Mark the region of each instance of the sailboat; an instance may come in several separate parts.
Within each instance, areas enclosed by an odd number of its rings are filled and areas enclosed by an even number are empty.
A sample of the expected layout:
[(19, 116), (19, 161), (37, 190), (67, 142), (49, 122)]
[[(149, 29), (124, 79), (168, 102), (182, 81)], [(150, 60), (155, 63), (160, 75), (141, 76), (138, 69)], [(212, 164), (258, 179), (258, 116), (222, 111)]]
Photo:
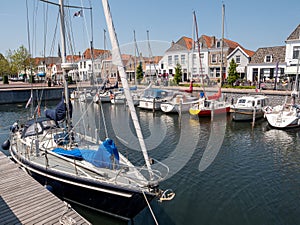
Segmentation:
[(278, 105), (272, 108), (268, 107), (270, 108), (265, 112), (265, 116), (270, 126), (279, 129), (283, 129), (300, 127), (300, 105), (296, 103), (296, 97), (299, 97), (299, 70), (300, 56), (298, 56), (297, 70), (296, 74), (296, 78), (293, 91), (292, 90), (291, 97), (291, 102), (289, 105), (287, 102), (287, 95), (286, 97), (283, 105)]
[[(208, 97), (205, 91), (204, 84), (203, 85), (203, 92), (200, 93), (200, 98), (198, 102), (194, 104), (190, 107), (189, 112), (192, 115), (197, 115), (200, 117), (209, 117), (213, 115), (228, 113), (230, 112), (230, 104), (225, 101), (221, 99), (222, 95), (221, 88), (223, 75), (222, 71), (223, 65), (223, 39), (224, 41), (223, 34), (222, 34), (222, 50), (221, 57), (222, 61), (221, 66), (221, 76), (220, 87), (218, 88), (218, 92)], [(198, 30), (195, 12), (194, 14), (194, 18), (196, 30), (197, 38), (197, 44), (200, 63), (201, 66), (200, 47), (198, 34)], [(224, 6), (223, 4), (222, 13), (224, 18), (224, 7)], [(224, 33), (224, 29), (222, 25), (222, 33), (223, 33)], [(222, 19), (222, 20), (224, 24), (224, 19), (223, 17)], [(203, 83), (203, 78), (202, 81)]]
[[(126, 219), (133, 218), (143, 209), (148, 206), (150, 201), (157, 197), (165, 196), (163, 191), (159, 187), (159, 183), (166, 177), (169, 170), (167, 166), (149, 158), (130, 93), (125, 72), (122, 64), (118, 42), (115, 34), (107, 0), (103, 0), (102, 3), (112, 44), (114, 55), (120, 74), (124, 91), (131, 114), (132, 119), (145, 161), (145, 166), (136, 167), (120, 151), (113, 140), (108, 137), (103, 141), (77, 132), (76, 125), (72, 125), (72, 115), (73, 107), (69, 97), (67, 81), (64, 80), (64, 93), (61, 100), (55, 109), (48, 109), (45, 113), (45, 117), (34, 116), (24, 123), (17, 121), (10, 128), (9, 149), (12, 159), (42, 184), (48, 187), (58, 196), (71, 203), (75, 203), (105, 213)], [(65, 55), (65, 31), (64, 10), (65, 6), (63, 0), (56, 4), (60, 8), (62, 61), (64, 78), (68, 70), (72, 69), (74, 65), (66, 62)], [(168, 198), (174, 197), (174, 193), (169, 193)], [(150, 166), (155, 163), (155, 170)]]
[[(284, 104), (275, 106), (271, 108), (272, 107), (267, 108), (269, 109), (265, 111), (265, 117), (267, 120), (269, 125), (274, 128), (280, 129), (295, 128), (300, 127), (300, 105), (295, 103), (295, 100), (297, 93), (295, 89), (294, 90), (291, 94), (292, 98), (292, 101), (289, 105), (287, 102), (287, 98), (285, 99)], [(297, 78), (296, 81), (295, 86), (297, 86)]]

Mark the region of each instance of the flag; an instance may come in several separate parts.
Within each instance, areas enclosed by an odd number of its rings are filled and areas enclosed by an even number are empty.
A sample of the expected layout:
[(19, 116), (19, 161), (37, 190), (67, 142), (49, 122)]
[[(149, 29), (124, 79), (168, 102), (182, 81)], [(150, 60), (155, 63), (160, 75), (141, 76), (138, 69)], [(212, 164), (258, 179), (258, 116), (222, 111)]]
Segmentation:
[(74, 17), (82, 17), (83, 16), (83, 12), (84, 11), (80, 10), (76, 12), (75, 12), (73, 16)]
[(32, 100), (32, 95), (28, 100), (26, 105), (25, 108), (29, 108), (28, 107)]

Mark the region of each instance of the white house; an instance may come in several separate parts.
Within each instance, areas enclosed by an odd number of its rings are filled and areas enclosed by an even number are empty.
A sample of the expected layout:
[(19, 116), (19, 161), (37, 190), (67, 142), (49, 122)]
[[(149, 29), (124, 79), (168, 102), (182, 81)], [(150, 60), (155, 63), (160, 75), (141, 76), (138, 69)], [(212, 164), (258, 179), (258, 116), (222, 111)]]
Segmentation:
[(236, 69), (236, 70), (239, 74), (241, 79), (251, 80), (250, 77), (247, 76), (247, 65), (250, 63), (251, 59), (255, 52), (245, 49), (240, 46), (237, 46), (227, 57), (227, 68), (229, 68), (230, 64), (231, 61), (234, 60), (234, 62), (238, 65)]
[(200, 75), (204, 75), (204, 76), (208, 74), (208, 69), (207, 65), (208, 59), (208, 53), (207, 49), (202, 49), (200, 45), (201, 51), (201, 62), (200, 62), (198, 50), (197, 46), (194, 46), (194, 43), (192, 39), (187, 37), (181, 37), (176, 43), (172, 42), (172, 46), (167, 50), (162, 58), (159, 63), (159, 68), (160, 74), (164, 76), (171, 77), (175, 74), (175, 69), (178, 63), (181, 67), (183, 76), (181, 80), (186, 81), (191, 79), (200, 78)]
[(298, 71), (299, 73), (299, 68), (297, 68), (299, 63), (300, 57), (300, 24), (299, 24), (296, 29), (292, 32), (285, 42), (286, 44), (285, 58), (286, 66), (285, 74), (289, 76), (290, 77), (295, 77), (297, 73)]
[(273, 47), (269, 47), (259, 48), (252, 57), (250, 63), (248, 64), (247, 71), (248, 80), (253, 81), (263, 82), (266, 81), (271, 80), (277, 76), (278, 78), (283, 76), (284, 74), (285, 69), (286, 65), (285, 58), (285, 46), (277, 46)]

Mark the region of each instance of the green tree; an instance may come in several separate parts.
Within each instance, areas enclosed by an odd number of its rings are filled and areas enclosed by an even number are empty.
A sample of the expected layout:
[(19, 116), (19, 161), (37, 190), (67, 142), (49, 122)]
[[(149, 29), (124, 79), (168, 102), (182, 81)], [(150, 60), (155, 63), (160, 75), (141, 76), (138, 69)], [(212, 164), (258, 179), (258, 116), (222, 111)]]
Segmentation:
[(143, 72), (142, 63), (139, 63), (139, 64), (136, 69), (136, 78), (139, 83), (143, 78), (144, 77)]
[(232, 59), (229, 66), (228, 73), (228, 77), (227, 79), (229, 84), (232, 85), (233, 85), (234, 82), (239, 78), (239, 74), (237, 73), (236, 69), (238, 65), (235, 63), (234, 59)]
[(7, 56), (8, 61), (10, 65), (10, 68), (11, 74), (18, 75), (18, 73), (22, 71), (26, 72), (26, 70), (33, 66), (31, 56), (28, 50), (22, 45), (18, 49), (13, 51), (11, 50), (8, 51)]
[(10, 70), (9, 63), (5, 57), (0, 53), (0, 75), (2, 78), (5, 74), (6, 75), (10, 74)]
[(175, 71), (174, 80), (177, 85), (178, 85), (181, 80), (182, 76), (182, 69), (180, 64), (178, 62), (175, 68)]

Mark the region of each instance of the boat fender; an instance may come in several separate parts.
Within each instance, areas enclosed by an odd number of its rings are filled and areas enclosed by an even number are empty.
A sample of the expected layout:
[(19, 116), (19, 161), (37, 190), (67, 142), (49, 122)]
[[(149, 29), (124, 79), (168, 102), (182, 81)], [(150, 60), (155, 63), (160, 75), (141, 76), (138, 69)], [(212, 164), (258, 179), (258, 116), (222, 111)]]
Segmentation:
[(44, 186), (49, 192), (53, 192), (53, 187), (50, 185), (46, 185)]
[(10, 146), (10, 141), (8, 138), (7, 140), (3, 142), (1, 147), (2, 147), (3, 150), (8, 150)]
[(16, 133), (14, 132), (18, 131), (19, 127), (18, 128), (18, 123), (16, 122), (10, 127), (10, 131), (13, 133)]
[(110, 95), (110, 99), (114, 99), (114, 94), (112, 92)]

